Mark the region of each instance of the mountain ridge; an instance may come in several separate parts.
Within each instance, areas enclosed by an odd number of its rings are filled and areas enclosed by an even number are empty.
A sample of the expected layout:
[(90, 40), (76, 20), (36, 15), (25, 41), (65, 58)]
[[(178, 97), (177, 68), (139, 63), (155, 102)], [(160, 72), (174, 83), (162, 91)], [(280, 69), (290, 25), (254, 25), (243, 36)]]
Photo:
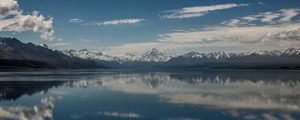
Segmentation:
[(300, 69), (300, 49), (296, 48), (289, 48), (285, 50), (258, 50), (253, 52), (243, 53), (227, 53), (223, 51), (220, 51), (208, 53), (204, 53), (192, 51), (185, 54), (177, 55), (170, 55), (163, 51), (153, 48), (140, 56), (128, 53), (116, 56), (107, 54), (100, 52), (90, 51), (86, 49), (78, 50), (68, 50), (60, 51), (51, 49), (46, 45), (37, 45), (33, 43), (23, 43), (15, 38), (8, 38), (0, 37), (0, 68), (145, 68), (143, 69), (152, 68), (192, 68), (215, 69), (232, 69), (230, 68), (239, 69), (290, 69)]
[[(271, 68), (294, 68), (298, 69), (300, 65), (300, 49), (294, 48), (289, 48), (285, 50), (258, 50), (253, 52), (243, 53), (227, 53), (223, 51), (214, 52), (208, 53), (203, 53), (192, 51), (182, 55), (172, 56), (155, 48), (151, 49), (140, 56), (136, 56), (132, 54), (125, 59), (122, 59), (122, 56), (114, 56), (106, 54), (100, 53), (98, 57), (92, 56), (87, 57), (87, 59), (92, 59), (97, 61), (114, 62), (119, 65), (114, 66), (120, 66), (130, 68), (146, 67), (155, 68), (172, 68), (177, 67), (182, 68), (180, 67), (193, 68), (222, 68), (231, 67), (240, 68), (238, 67), (247, 68), (262, 68), (266, 67)], [(84, 55), (76, 55), (79, 56), (89, 56), (86, 54)], [(98, 52), (94, 52), (94, 54)]]
[(74, 58), (66, 55), (57, 50), (52, 50), (45, 46), (38, 45), (31, 43), (23, 43), (17, 39), (15, 38), (10, 38), (0, 37), (0, 58), (1, 62), (0, 64), (0, 68), (79, 68), (100, 67), (105, 67), (95, 62), (79, 58)]

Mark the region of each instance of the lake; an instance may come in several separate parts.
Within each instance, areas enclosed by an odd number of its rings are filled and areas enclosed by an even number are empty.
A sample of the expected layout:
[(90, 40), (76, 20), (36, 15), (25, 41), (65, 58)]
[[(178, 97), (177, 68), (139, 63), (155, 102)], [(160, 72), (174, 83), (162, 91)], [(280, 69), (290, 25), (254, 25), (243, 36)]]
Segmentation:
[(300, 119), (300, 71), (230, 71), (172, 70), (107, 70), (86, 69), (82, 70), (9, 70), (0, 72), (0, 120), (71, 120), (130, 120), (128, 119), (138, 120), (217, 120), (221, 119), (226, 120), (282, 120), (295, 120)]

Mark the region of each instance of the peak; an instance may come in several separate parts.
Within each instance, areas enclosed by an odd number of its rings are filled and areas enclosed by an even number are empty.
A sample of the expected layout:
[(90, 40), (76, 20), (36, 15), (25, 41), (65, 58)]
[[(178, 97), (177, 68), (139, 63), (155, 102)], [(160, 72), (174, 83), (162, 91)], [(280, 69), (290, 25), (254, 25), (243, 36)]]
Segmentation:
[(152, 48), (151, 51), (160, 51), (158, 49), (154, 48)]
[(13, 37), (11, 38), (4, 37), (0, 37), (0, 41), (14, 42), (22, 42), (17, 39)]
[(294, 48), (290, 48), (286, 49), (283, 53), (283, 55), (299, 55), (300, 53), (300, 49)]
[(219, 51), (215, 52), (212, 52), (208, 54), (216, 54), (217, 56), (217, 54), (221, 55), (225, 55), (226, 53), (223, 51)]
[(45, 48), (49, 48), (48, 45), (44, 44), (43, 44), (38, 45)]
[(300, 49), (294, 48), (289, 48), (285, 50), (284, 53), (299, 52), (300, 52)]
[(23, 45), (23, 43), (17, 39), (15, 38), (10, 38), (0, 37), (0, 44), (10, 46), (17, 47)]
[(191, 52), (186, 53), (188, 54), (199, 54), (199, 53), (195, 51), (191, 51)]
[(187, 53), (183, 55), (181, 56), (183, 57), (188, 58), (192, 57), (190, 58), (200, 58), (204, 56), (205, 55), (198, 52), (194, 51), (192, 51)]
[(89, 51), (86, 49), (80, 49), (82, 50), (78, 50), (81, 51)]
[(156, 62), (165, 61), (169, 59), (169, 57), (166, 53), (162, 52), (155, 48), (150, 49), (152, 50), (146, 52), (146, 53), (141, 56), (141, 60), (144, 61), (150, 61), (154, 62), (152, 61)]
[(162, 52), (155, 48), (151, 48), (153, 49), (146, 51), (146, 54), (150, 54), (157, 53), (155, 54), (161, 53), (162, 53)]
[(300, 49), (296, 48), (289, 48), (284, 51), (300, 51)]
[(146, 52), (144, 55), (163, 55), (166, 54), (162, 51), (157, 50), (159, 49), (153, 48), (151, 50), (147, 51)]

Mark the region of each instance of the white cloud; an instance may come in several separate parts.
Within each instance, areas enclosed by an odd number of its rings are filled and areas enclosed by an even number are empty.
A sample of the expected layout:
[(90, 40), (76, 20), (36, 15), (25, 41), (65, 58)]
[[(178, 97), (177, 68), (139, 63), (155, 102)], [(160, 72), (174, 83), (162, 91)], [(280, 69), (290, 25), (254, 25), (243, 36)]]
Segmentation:
[(228, 9), (237, 7), (248, 6), (248, 4), (235, 4), (231, 3), (233, 4), (224, 4), (208, 6), (204, 6), (188, 7), (182, 8), (177, 10), (173, 10), (163, 11), (164, 15), (161, 16), (161, 18), (168, 19), (179, 19), (188, 18), (199, 17), (209, 13), (209, 12), (219, 10)]
[(113, 20), (105, 21), (97, 22), (96, 25), (115, 25), (130, 24), (134, 24), (145, 21), (145, 19), (139, 19), (131, 18), (127, 18), (125, 19)]
[(129, 113), (115, 112), (98, 112), (98, 114), (110, 117), (114, 117), (129, 118), (140, 118), (143, 117), (139, 114), (130, 112)]
[(272, 24), (276, 24), (287, 23), (292, 22), (292, 19), (296, 17), (299, 14), (300, 10), (300, 9), (281, 9), (281, 10), (274, 12), (263, 12), (255, 15), (251, 15), (243, 17), (241, 17), (237, 18), (222, 22), (221, 24), (229, 26), (241, 26), (254, 25), (258, 22), (259, 23)]
[(66, 46), (71, 45), (71, 43), (63, 42), (52, 42), (54, 43), (49, 43), (49, 46), (53, 47), (62, 46)]
[(74, 19), (70, 19), (69, 22), (76, 23), (80, 23), (84, 21), (84, 20), (76, 18), (72, 18)]
[(96, 41), (98, 40), (88, 39), (82, 38), (84, 39), (80, 39), (80, 41), (85, 42), (91, 42)]
[(0, 19), (2, 19), (8, 16), (17, 14), (19, 13), (18, 6), (19, 8), (17, 1), (11, 0), (0, 0)]
[[(266, 12), (255, 15), (246, 16), (239, 19), (233, 19), (229, 21), (221, 23), (226, 26), (221, 26), (209, 27), (201, 29), (185, 30), (175, 31), (168, 33), (160, 34), (154, 41), (148, 42), (130, 43), (119, 45), (114, 46), (106, 48), (105, 50), (110, 53), (120, 54), (122, 52), (129, 52), (133, 53), (139, 51), (144, 51), (153, 48), (157, 48), (165, 51), (184, 50), (194, 48), (207, 48), (212, 47), (223, 48), (238, 47), (245, 50), (267, 49), (285, 49), (289, 47), (300, 47), (300, 23), (299, 23), (292, 20), (298, 15), (299, 9), (284, 9), (274, 12)], [(270, 24), (257, 25), (253, 22), (257, 21)]]
[(163, 51), (170, 50), (175, 50), (189, 48), (193, 47), (197, 44), (191, 44), (187, 43), (185, 44), (169, 43), (155, 41), (153, 42), (147, 42), (133, 43), (129, 43), (120, 45), (112, 46), (106, 48), (102, 48), (104, 49), (106, 53), (115, 54), (133, 53), (141, 52), (146, 51), (153, 48), (158, 48), (160, 50), (165, 50)]
[(53, 22), (53, 18), (51, 17), (47, 19), (37, 11), (33, 11), (31, 15), (24, 15), (22, 11), (19, 8), (19, 6), (16, 0), (0, 0), (0, 31), (4, 31), (21, 32), (31, 30), (31, 31), (41, 33), (41, 38), (45, 40), (52, 41), (56, 39), (57, 39), (54, 35)]
[(291, 47), (291, 43), (295, 46), (300, 46), (300, 23), (290, 23), (292, 24), (276, 25), (255, 26), (239, 27), (226, 27), (222, 26), (216, 27), (212, 27), (199, 30), (178, 32), (174, 32), (158, 35), (158, 38), (154, 41), (150, 42), (130, 43), (109, 47), (105, 50), (110, 53), (115, 53), (120, 54), (120, 52), (133, 52), (150, 49), (151, 48), (157, 48), (165, 51), (172, 50), (186, 49), (196, 47), (234, 47), (239, 46), (249, 50), (262, 49), (273, 49), (286, 48)]

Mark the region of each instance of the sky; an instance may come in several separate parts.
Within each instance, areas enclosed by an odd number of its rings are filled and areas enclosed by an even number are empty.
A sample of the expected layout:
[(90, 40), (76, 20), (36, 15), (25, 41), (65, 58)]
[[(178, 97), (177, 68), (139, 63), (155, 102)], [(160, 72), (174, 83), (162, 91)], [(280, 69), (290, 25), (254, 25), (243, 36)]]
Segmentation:
[(46, 44), (51, 48), (60, 50), (69, 49), (73, 49), (77, 50), (84, 49), (112, 54), (118, 54), (129, 53), (140, 54), (147, 50), (154, 48), (173, 54), (185, 53), (190, 51), (207, 52), (221, 51), (238, 52), (260, 50), (285, 49), (291, 47), (300, 47), (300, 0), (193, 0), (0, 0), (0, 37), (15, 37), (24, 42), (32, 42), (38, 44)]

